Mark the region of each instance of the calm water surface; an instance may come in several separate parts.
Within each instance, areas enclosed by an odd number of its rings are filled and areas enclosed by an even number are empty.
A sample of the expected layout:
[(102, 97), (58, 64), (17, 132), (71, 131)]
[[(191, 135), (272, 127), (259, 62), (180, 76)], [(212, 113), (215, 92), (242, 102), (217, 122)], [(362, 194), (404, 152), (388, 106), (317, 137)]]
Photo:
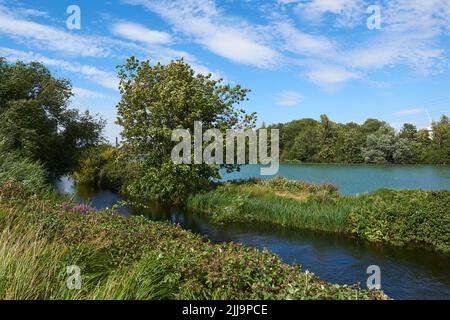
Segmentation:
[[(277, 175), (286, 177), (295, 180), (302, 180), (317, 184), (324, 183), (332, 183), (338, 186), (340, 194), (355, 194), (373, 191), (382, 188), (405, 189), (450, 189), (450, 166), (412, 165), (356, 165), (322, 164), (282, 164)], [(236, 172), (224, 175), (225, 180), (256, 178), (269, 179), (273, 176), (260, 176), (260, 167), (257, 165), (248, 165), (242, 167), (240, 172)]]
[[(278, 254), (286, 263), (302, 265), (303, 269), (311, 271), (326, 281), (342, 284), (351, 284), (359, 282), (364, 288), (368, 276), (366, 272), (368, 265), (378, 265), (381, 269), (381, 288), (394, 299), (450, 299), (450, 257), (429, 251), (418, 249), (406, 249), (387, 246), (378, 246), (343, 236), (316, 232), (292, 230), (278, 227), (259, 225), (237, 224), (221, 225), (210, 223), (207, 218), (191, 213), (155, 206), (149, 209), (122, 207), (118, 210), (123, 216), (136, 215), (143, 215), (152, 220), (176, 223), (189, 230), (206, 236), (213, 242), (231, 241), (262, 249), (267, 249)], [(283, 165), (280, 171), (281, 175), (313, 182), (333, 182), (345, 193), (357, 193), (374, 190), (380, 187), (400, 188), (449, 189), (449, 169), (429, 166), (383, 167), (350, 166), (348, 170), (338, 166), (316, 166), (312, 165), (292, 166)], [(121, 200), (118, 195), (109, 191), (94, 190), (87, 188), (75, 188), (70, 178), (65, 178), (57, 183), (59, 191), (72, 195), (76, 202), (90, 203), (96, 209), (111, 207)], [(255, 166), (249, 166), (227, 178), (232, 179), (251, 177), (260, 170)], [(352, 182), (349, 177), (359, 177)], [(328, 173), (319, 172), (320, 168)], [(374, 183), (373, 178), (379, 179)]]

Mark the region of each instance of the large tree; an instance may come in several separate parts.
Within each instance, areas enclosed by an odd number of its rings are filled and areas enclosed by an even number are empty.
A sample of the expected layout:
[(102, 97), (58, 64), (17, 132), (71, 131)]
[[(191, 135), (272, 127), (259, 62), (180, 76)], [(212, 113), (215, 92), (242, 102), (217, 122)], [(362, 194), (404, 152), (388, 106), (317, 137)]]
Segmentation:
[(132, 196), (175, 201), (182, 200), (186, 194), (198, 188), (212, 177), (218, 177), (218, 167), (207, 165), (172, 164), (171, 151), (177, 143), (171, 140), (174, 129), (188, 129), (193, 133), (195, 121), (201, 122), (204, 130), (216, 128), (222, 131), (233, 128), (246, 128), (254, 126), (255, 114), (247, 115), (243, 110), (236, 107), (240, 102), (245, 101), (248, 90), (237, 85), (233, 87), (222, 84), (222, 80), (215, 80), (209, 75), (196, 74), (192, 68), (182, 60), (174, 61), (166, 65), (159, 63), (153, 65), (148, 61), (140, 62), (132, 56), (125, 64), (119, 67), (120, 89), (122, 98), (118, 106), (118, 124), (122, 126), (123, 148), (132, 161), (140, 163), (144, 168), (144, 175), (129, 187), (129, 191)]
[(37, 62), (27, 64), (19, 61), (9, 65), (4, 58), (0, 58), (0, 138), (2, 146), (2, 152), (14, 152), (31, 159), (40, 161), (46, 168), (51, 177), (54, 177), (68, 173), (76, 164), (78, 156), (83, 149), (96, 143), (101, 140), (101, 132), (104, 124), (102, 120), (97, 120), (88, 113), (80, 113), (77, 109), (69, 109), (70, 99), (73, 95), (71, 85), (68, 80), (55, 78), (45, 66)]

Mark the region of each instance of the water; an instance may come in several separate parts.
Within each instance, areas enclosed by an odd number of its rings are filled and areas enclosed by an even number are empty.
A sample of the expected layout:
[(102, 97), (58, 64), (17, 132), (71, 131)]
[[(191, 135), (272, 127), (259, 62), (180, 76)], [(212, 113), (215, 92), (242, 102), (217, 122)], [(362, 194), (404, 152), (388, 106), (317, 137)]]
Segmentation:
[[(373, 191), (381, 188), (404, 189), (450, 189), (450, 166), (414, 165), (350, 165), (328, 164), (282, 164), (277, 175), (290, 178), (290, 179), (307, 181), (315, 184), (326, 183), (332, 183), (338, 186), (340, 194), (355, 194)], [(256, 165), (248, 165), (242, 167), (240, 172), (236, 172), (225, 175), (225, 180), (256, 178), (269, 179), (273, 176), (260, 176), (260, 166)]]
[[(309, 270), (324, 280), (334, 283), (345, 284), (353, 284), (359, 282), (364, 288), (369, 275), (365, 273), (369, 265), (378, 265), (381, 269), (381, 288), (393, 299), (450, 299), (450, 257), (422, 249), (406, 249), (389, 246), (379, 246), (349, 238), (345, 236), (307, 231), (290, 230), (285, 228), (263, 225), (234, 224), (222, 225), (210, 223), (206, 217), (153, 205), (153, 208), (145, 209), (123, 207), (118, 210), (123, 216), (136, 215), (143, 215), (152, 220), (161, 221), (170, 221), (196, 233), (205, 235), (213, 242), (231, 241), (262, 249), (267, 249), (277, 254), (288, 264), (300, 264), (304, 270)], [(448, 174), (445, 168), (435, 168), (427, 166), (387, 167), (388, 170), (400, 170), (393, 174), (401, 178), (395, 179), (391, 177), (374, 183), (369, 178), (362, 176), (352, 186), (349, 176), (343, 177), (343, 169), (337, 165), (338, 173), (333, 173), (329, 166), (319, 166), (330, 173), (325, 181), (335, 182), (346, 193), (356, 193), (373, 190), (377, 184), (381, 187), (393, 187), (393, 183), (398, 187), (439, 189), (449, 185), (442, 184)], [(109, 191), (102, 191), (86, 188), (75, 188), (71, 179), (66, 178), (57, 183), (58, 189), (73, 196), (76, 202), (88, 202), (96, 209), (111, 207), (121, 199), (118, 195)], [(312, 176), (312, 172), (317, 172), (316, 166), (302, 166), (301, 173), (296, 172), (288, 177), (312, 177), (311, 182), (320, 182), (326, 175)], [(250, 166), (241, 171), (241, 176), (227, 177), (232, 179), (246, 177), (245, 175), (257, 171)], [(365, 171), (376, 170), (370, 174), (375, 177), (375, 171), (387, 178), (390, 175), (377, 169), (361, 166), (360, 170)], [(280, 173), (292, 172), (297, 166), (282, 166)], [(421, 180), (415, 177), (417, 171), (422, 178), (426, 172), (436, 178)], [(405, 185), (407, 180), (421, 182), (420, 186), (415, 184)], [(408, 168), (415, 169), (405, 178), (400, 172), (406, 173)], [(355, 176), (353, 165), (348, 170), (350, 175)], [(382, 184), (383, 180), (390, 184)]]

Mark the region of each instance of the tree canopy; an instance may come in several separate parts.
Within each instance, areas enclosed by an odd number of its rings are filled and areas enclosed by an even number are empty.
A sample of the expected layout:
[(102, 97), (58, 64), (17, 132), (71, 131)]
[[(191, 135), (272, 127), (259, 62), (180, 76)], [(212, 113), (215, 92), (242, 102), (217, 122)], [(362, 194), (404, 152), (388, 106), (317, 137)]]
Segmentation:
[(203, 130), (216, 129), (222, 130), (236, 128), (246, 128), (254, 126), (255, 114), (246, 114), (244, 110), (236, 107), (245, 100), (249, 90), (237, 86), (222, 84), (222, 80), (214, 80), (211, 75), (196, 74), (192, 68), (181, 59), (165, 65), (160, 63), (153, 65), (148, 61), (140, 62), (132, 56), (125, 64), (119, 67), (120, 89), (122, 98), (118, 106), (118, 124), (122, 126), (123, 149), (131, 161), (139, 162), (144, 168), (145, 174), (129, 187), (129, 191), (132, 196), (141, 197), (145, 195), (151, 198), (177, 201), (206, 182), (212, 177), (218, 177), (218, 168), (207, 164), (197, 165), (174, 165), (171, 159), (171, 151), (178, 142), (172, 141), (172, 132), (176, 129), (188, 129), (193, 133), (195, 121), (202, 122)]
[(276, 124), (268, 127), (280, 129), (280, 137), (281, 159), (285, 161), (294, 160), (303, 162), (336, 163), (422, 163), (439, 164), (450, 164), (450, 129), (449, 118), (445, 115), (438, 121), (432, 123), (431, 130), (423, 129), (418, 130), (413, 124), (405, 123), (398, 133), (388, 123), (375, 119), (368, 119), (363, 124), (349, 123), (343, 124), (332, 122), (326, 115), (322, 115), (319, 122), (313, 119), (304, 119), (296, 120), (283, 124)]
[(0, 58), (0, 141), (2, 152), (14, 152), (30, 159), (40, 161), (47, 170), (50, 176), (55, 177), (65, 174), (72, 170), (77, 162), (77, 157), (83, 149), (99, 142), (102, 138), (101, 133), (104, 126), (104, 122), (95, 118), (87, 112), (81, 113), (75, 109), (69, 108), (70, 99), (73, 95), (71, 83), (67, 80), (55, 78), (45, 66), (37, 62), (25, 63), (18, 61), (9, 65), (5, 59)]

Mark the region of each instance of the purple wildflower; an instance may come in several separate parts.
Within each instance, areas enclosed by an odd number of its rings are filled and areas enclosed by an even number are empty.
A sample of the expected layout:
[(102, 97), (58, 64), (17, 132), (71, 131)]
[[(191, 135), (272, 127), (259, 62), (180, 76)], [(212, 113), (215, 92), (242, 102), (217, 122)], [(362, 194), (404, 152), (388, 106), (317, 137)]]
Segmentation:
[(93, 210), (89, 205), (82, 203), (75, 206), (74, 206), (73, 210), (80, 213), (81, 214), (85, 215), (85, 214), (89, 213), (89, 211)]

